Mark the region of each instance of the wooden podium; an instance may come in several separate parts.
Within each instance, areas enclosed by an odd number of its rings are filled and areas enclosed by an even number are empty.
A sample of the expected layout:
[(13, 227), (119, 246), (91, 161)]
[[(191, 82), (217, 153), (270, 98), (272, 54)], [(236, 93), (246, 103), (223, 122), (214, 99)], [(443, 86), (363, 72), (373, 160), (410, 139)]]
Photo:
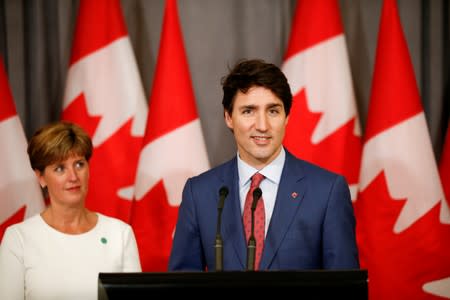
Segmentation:
[[(210, 293), (220, 292), (218, 298), (224, 295), (237, 296), (242, 296), (247, 294), (271, 296), (268, 291), (280, 293), (285, 291), (294, 297), (298, 295), (303, 299), (368, 299), (368, 279), (367, 270), (310, 270), (306, 271), (259, 271), (255, 272), (247, 271), (201, 272), (176, 272), (154, 273), (150, 272), (138, 273), (100, 273), (98, 281), (98, 300), (113, 299), (145, 299), (157, 295), (179, 295), (180, 293), (184, 296), (191, 292), (193, 296), (204, 296)], [(245, 291), (242, 295), (235, 293)]]

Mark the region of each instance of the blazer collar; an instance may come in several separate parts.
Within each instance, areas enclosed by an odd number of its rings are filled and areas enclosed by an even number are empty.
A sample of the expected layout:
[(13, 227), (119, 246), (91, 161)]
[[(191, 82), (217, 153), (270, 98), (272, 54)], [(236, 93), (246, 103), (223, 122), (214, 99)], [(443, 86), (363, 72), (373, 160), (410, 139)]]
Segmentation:
[(305, 173), (300, 160), (296, 159), (293, 155), (286, 151), (286, 159), (279, 186), (274, 209), (268, 231), (266, 236), (264, 248), (262, 256), (260, 269), (267, 269), (270, 265), (283, 240), (285, 235), (299, 208), (306, 192), (306, 183), (304, 179)]
[[(297, 159), (286, 150), (286, 158), (283, 169), (270, 225), (266, 237), (260, 269), (266, 269), (272, 261), (297, 211), (306, 192), (306, 185), (303, 179), (305, 175), (301, 161)], [(227, 240), (232, 242), (234, 250), (244, 270), (246, 267), (246, 257), (247, 249), (241, 213), (239, 195), (239, 181), (236, 157), (223, 165), (222, 171), (219, 175), (223, 185), (229, 187), (229, 195), (225, 203), (223, 210), (223, 237)]]
[(225, 203), (222, 214), (223, 234), (224, 239), (232, 242), (234, 250), (244, 270), (246, 263), (246, 244), (240, 206), (239, 189), (239, 180), (237, 164), (237, 158), (235, 157), (227, 163), (225, 163), (220, 174), (222, 183), (229, 188), (229, 196)]

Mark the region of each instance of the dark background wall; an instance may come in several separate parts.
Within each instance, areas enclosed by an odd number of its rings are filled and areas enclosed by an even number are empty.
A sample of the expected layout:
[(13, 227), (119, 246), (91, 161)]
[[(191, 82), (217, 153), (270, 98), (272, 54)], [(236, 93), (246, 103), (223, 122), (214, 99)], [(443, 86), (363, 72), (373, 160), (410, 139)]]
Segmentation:
[[(235, 154), (235, 146), (231, 135), (225, 127), (222, 116), (220, 79), (237, 59), (257, 57), (281, 65), (289, 37), (291, 22), (296, 2), (291, 0), (178, 0), (178, 8), (196, 99), (211, 165), (216, 165)], [(78, 4), (78, 0), (0, 0), (0, 52), (4, 57), (11, 86), (17, 109), (28, 136), (45, 123), (59, 119)], [(450, 110), (449, 82), (450, 64), (449, 30), (449, 0), (398, 0), (398, 7), (420, 91), (435, 152), (439, 159)], [(342, 20), (345, 30), (357, 103), (363, 128), (366, 120), (382, 0), (340, 0)], [(164, 6), (164, 0), (122, 0), (121, 4), (148, 100), (157, 57)]]

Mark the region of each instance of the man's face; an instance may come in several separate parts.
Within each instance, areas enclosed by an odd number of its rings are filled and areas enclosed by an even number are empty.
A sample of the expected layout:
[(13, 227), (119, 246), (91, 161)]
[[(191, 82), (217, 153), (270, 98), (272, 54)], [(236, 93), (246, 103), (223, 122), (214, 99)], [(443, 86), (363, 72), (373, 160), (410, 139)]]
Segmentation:
[(235, 96), (232, 115), (225, 111), (225, 121), (227, 125), (233, 132), (237, 145), (241, 159), (258, 170), (271, 162), (280, 153), (288, 119), (285, 113), (283, 102), (271, 91), (263, 87), (255, 86), (249, 89), (245, 94), (239, 91)]

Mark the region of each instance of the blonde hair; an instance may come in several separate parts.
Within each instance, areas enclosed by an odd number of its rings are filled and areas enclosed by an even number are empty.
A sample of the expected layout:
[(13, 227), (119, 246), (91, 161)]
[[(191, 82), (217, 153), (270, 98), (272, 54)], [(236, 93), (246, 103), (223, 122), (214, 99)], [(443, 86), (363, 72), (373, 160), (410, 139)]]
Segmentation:
[(89, 135), (79, 126), (73, 123), (64, 121), (60, 121), (46, 125), (36, 131), (29, 141), (27, 152), (28, 152), (30, 162), (33, 169), (43, 172), (46, 167), (52, 164), (63, 161), (72, 155), (79, 155), (84, 157), (88, 162), (91, 157), (93, 149), (92, 141)]

